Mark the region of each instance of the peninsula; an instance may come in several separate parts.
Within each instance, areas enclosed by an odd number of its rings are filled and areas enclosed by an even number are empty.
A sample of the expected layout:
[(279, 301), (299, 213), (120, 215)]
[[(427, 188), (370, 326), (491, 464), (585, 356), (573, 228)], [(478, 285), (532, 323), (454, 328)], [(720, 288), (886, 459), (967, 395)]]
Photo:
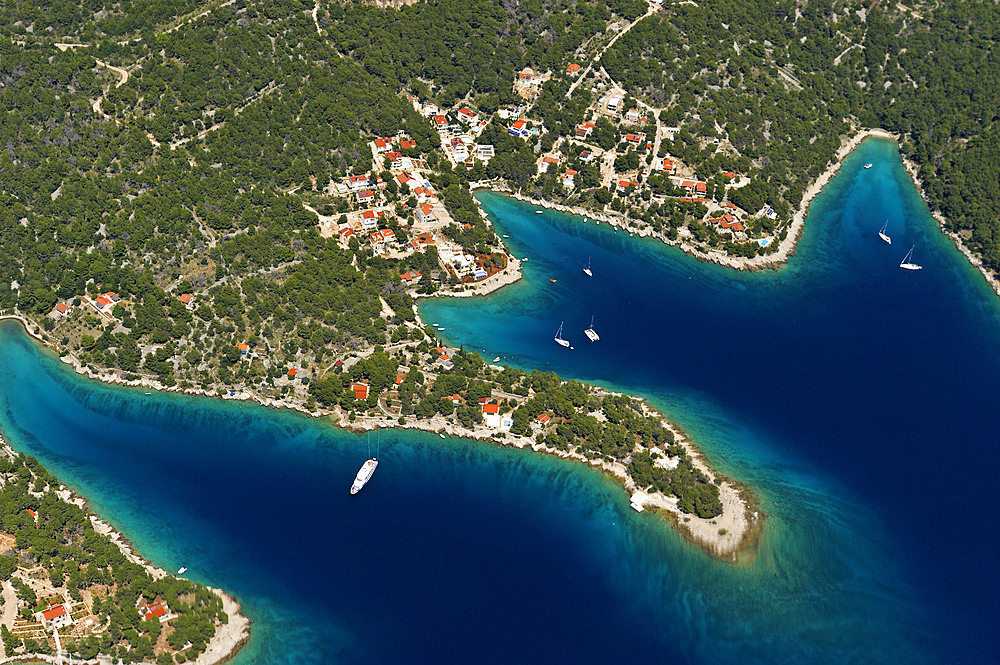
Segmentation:
[(109, 525), (87, 511), (85, 501), (57, 481), (33, 457), (17, 454), (0, 438), (0, 496), (2, 527), (0, 531), (0, 575), (3, 581), (2, 639), (5, 657), (0, 662), (35, 660), (57, 663), (71, 657), (76, 662), (96, 664), (110, 657), (127, 662), (171, 663), (190, 662), (200, 665), (214, 665), (232, 657), (249, 637), (249, 621), (241, 615), (238, 603), (224, 592), (169, 575), (137, 556), (125, 539)]
[(994, 24), (992, 4), (863, 6), (848, 2), (663, 2), (628, 0), (521, 3), (509, 8), (488, 0), (370, 4), (244, 0), (237, 2), (151, 3), (151, 10), (67, 8), (49, 22), (27, 5), (4, 6), (0, 99), (9, 116), (0, 131), (0, 308), (82, 373), (104, 380), (286, 406), (348, 424), (408, 426), (459, 433), (576, 457), (621, 477), (637, 505), (677, 509), (681, 525), (714, 552), (732, 553), (751, 532), (752, 512), (733, 485), (713, 474), (693, 448), (638, 400), (535, 372), (516, 372), (442, 345), (435, 329), (417, 318), (417, 297), (481, 295), (520, 278), (520, 266), (479, 209), (470, 189), (482, 185), (679, 245), (694, 256), (739, 268), (773, 267), (793, 252), (810, 201), (861, 137), (893, 136), (940, 223), (990, 280), (1000, 266), (994, 77), (976, 74), (995, 47), (992, 30), (965, 28)]

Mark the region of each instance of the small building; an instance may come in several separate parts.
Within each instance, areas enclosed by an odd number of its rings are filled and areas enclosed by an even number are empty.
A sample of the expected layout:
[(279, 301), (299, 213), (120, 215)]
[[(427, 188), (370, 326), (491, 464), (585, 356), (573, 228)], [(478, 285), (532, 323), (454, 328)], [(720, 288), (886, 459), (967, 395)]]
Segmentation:
[(579, 158), (581, 162), (588, 163), (593, 160), (594, 156), (593, 152), (589, 150), (584, 150), (579, 154)]
[(428, 201), (436, 201), (437, 198), (433, 190), (426, 186), (420, 186), (412, 190), (412, 193), (416, 196), (418, 203), (424, 203)]
[(248, 354), (248, 350), (249, 348), (248, 344), (244, 343), (239, 343), (235, 345), (236, 347), (242, 355), (244, 355)]
[(400, 149), (407, 150), (411, 150), (416, 148), (416, 142), (411, 139), (402, 139), (399, 143)]
[(580, 69), (580, 65), (576, 63), (572, 63), (566, 68), (566, 73), (571, 75), (577, 73)]
[(518, 79), (521, 84), (525, 84), (529, 83), (533, 80), (534, 76), (534, 71), (529, 67), (525, 67), (519, 74)]
[(579, 173), (571, 169), (567, 169), (563, 175), (561, 180), (564, 187), (568, 189), (575, 187), (574, 177)]
[(488, 275), (487, 271), (481, 268), (475, 271), (473, 275), (475, 280), (479, 280), (486, 279)]
[(632, 134), (630, 133), (625, 136), (625, 140), (629, 143), (633, 145), (639, 145), (642, 139), (642, 135)]
[(695, 182), (695, 192), (704, 196), (707, 192), (707, 183), (703, 182)]
[(369, 179), (367, 175), (362, 176), (350, 176), (348, 179), (348, 188), (352, 191), (360, 191), (366, 189), (369, 185)]
[(526, 121), (522, 119), (520, 119), (511, 124), (508, 130), (510, 134), (521, 137), (527, 137), (529, 134)]
[(374, 192), (370, 190), (363, 191), (357, 192), (356, 197), (358, 203), (364, 203), (373, 202), (375, 198)]
[(638, 183), (628, 180), (619, 180), (617, 184), (616, 192), (620, 195), (627, 195), (629, 188), (634, 186)]
[(433, 120), (437, 129), (441, 130), (447, 127), (448, 123), (447, 119), (445, 115), (438, 114), (433, 117)]
[(35, 615), (41, 622), (44, 629), (56, 629), (68, 626), (73, 625), (73, 620), (63, 603), (57, 604), (49, 604), (47, 609), (36, 613)]
[(99, 296), (93, 300), (97, 305), (100, 310), (103, 310), (112, 305), (111, 301), (103, 296)]
[(384, 153), (390, 150), (391, 146), (391, 142), (389, 139), (379, 138), (374, 141), (376, 149), (378, 153)]
[(415, 213), (416, 216), (419, 221), (427, 223), (437, 220), (433, 213), (433, 209), (431, 205), (425, 203), (418, 208)]
[(476, 157), (481, 160), (487, 160), (495, 156), (495, 150), (493, 144), (480, 144), (476, 146)]
[(351, 389), (354, 393), (357, 400), (366, 400), (369, 395), (369, 388), (368, 384), (362, 383), (355, 383), (351, 385)]
[(185, 293), (178, 297), (178, 299), (182, 304), (187, 305), (191, 304), (193, 298), (193, 294), (189, 293)]
[(549, 415), (543, 413), (536, 417), (536, 422), (544, 426), (552, 419)]
[(588, 122), (576, 127), (575, 132), (576, 137), (581, 138), (586, 138), (590, 136), (596, 127), (595, 123), (591, 122)]
[(623, 97), (619, 96), (614, 96), (609, 98), (607, 102), (607, 107), (608, 111), (614, 112), (618, 111), (623, 100)]
[(458, 111), (458, 117), (459, 121), (468, 124), (472, 124), (476, 123), (479, 119), (479, 114), (475, 112), (468, 108), (463, 108)]
[(160, 601), (146, 607), (144, 614), (143, 612), (144, 619), (149, 620), (155, 617), (157, 618), (161, 618), (167, 615), (167, 609)]
[(630, 108), (625, 115), (626, 120), (630, 122), (638, 122), (640, 115), (639, 111), (635, 108)]
[(287, 376), (289, 380), (294, 380), (297, 374), (297, 368), (290, 368), (287, 373)]

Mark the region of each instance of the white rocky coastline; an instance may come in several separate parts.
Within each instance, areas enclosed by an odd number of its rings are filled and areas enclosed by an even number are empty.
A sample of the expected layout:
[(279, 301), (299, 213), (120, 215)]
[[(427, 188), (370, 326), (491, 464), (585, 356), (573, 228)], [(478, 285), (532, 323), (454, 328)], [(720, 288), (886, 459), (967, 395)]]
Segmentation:
[[(217, 665), (233, 658), (250, 636), (250, 620), (242, 614), (240, 605), (234, 598), (220, 589), (206, 587), (219, 597), (229, 621), (218, 628), (202, 654), (194, 661), (195, 665)], [(167, 577), (169, 573), (153, 565), (135, 553), (129, 541), (109, 524), (90, 512), (85, 499), (77, 495), (63, 484), (54, 492), (61, 500), (79, 507), (89, 514), (89, 518), (96, 532), (107, 536), (120, 550), (127, 560), (141, 566), (155, 579)], [(20, 654), (12, 657), (0, 657), (0, 664), (18, 662), (34, 662), (63, 663), (67, 661), (62, 655), (34, 654)], [(0, 453), (11, 458), (17, 455), (0, 433)], [(87, 660), (73, 660), (77, 663), (92, 665), (106, 665), (111, 662), (106, 656)]]

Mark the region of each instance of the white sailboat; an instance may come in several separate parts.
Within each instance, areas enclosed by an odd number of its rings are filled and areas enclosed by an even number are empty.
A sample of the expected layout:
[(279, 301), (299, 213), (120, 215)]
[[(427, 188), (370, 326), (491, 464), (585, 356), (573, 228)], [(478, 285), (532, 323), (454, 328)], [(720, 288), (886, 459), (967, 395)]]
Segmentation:
[(561, 322), (554, 339), (556, 343), (564, 347), (569, 348), (570, 344), (568, 340), (563, 339), (561, 335), (563, 328), (563, 323)]
[(866, 170), (871, 168), (873, 165), (872, 163), (868, 163), (864, 165), (864, 167)]
[(891, 244), (891, 239), (886, 233), (888, 221), (887, 219), (886, 222), (883, 226), (878, 235), (883, 240), (888, 244)]
[(592, 320), (589, 328), (584, 331), (586, 335), (591, 342), (599, 341), (600, 337), (593, 328), (594, 318), (592, 315)]
[(591, 259), (589, 256), (587, 266), (583, 268), (583, 272), (587, 275), (592, 277), (593, 275), (591, 268)]
[(369, 442), (369, 459), (365, 461), (358, 473), (352, 486), (351, 491), (352, 495), (357, 494), (371, 478), (378, 464), (377, 457), (370, 456), (370, 439)]
[(183, 566), (178, 569), (177, 574), (177, 575), (181, 575), (185, 573), (189, 569), (185, 566)]
[(915, 246), (911, 248), (900, 264), (900, 268), (907, 270), (914, 271), (922, 269), (921, 265), (910, 262), (912, 253)]

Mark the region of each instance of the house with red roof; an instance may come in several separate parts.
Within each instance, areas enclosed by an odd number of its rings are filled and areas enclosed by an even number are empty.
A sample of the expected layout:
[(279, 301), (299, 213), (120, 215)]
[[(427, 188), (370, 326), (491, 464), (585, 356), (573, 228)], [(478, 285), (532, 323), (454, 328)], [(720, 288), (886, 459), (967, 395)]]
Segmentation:
[(586, 138), (590, 136), (596, 127), (595, 123), (591, 122), (588, 122), (584, 124), (576, 127), (575, 131), (575, 135), (579, 138)]
[(479, 114), (475, 112), (468, 108), (463, 108), (458, 111), (458, 119), (462, 122), (469, 124), (473, 124), (479, 120)]
[(351, 389), (354, 393), (357, 400), (366, 400), (369, 395), (369, 388), (368, 384), (362, 383), (352, 383)]
[(562, 176), (562, 183), (565, 188), (569, 189), (575, 187), (574, 179), (578, 172), (571, 169), (567, 169)]
[(57, 604), (49, 604), (47, 609), (34, 614), (40, 620), (44, 629), (56, 629), (68, 626), (73, 625), (73, 620), (66, 608), (65, 604), (61, 603)]
[(143, 614), (145, 620), (149, 620), (155, 617), (161, 619), (167, 615), (167, 609), (160, 601), (144, 608), (145, 610)]
[(238, 343), (234, 346), (239, 350), (241, 354), (246, 355), (248, 352), (249, 347), (248, 344), (244, 343)]
[(566, 72), (568, 74), (573, 74), (577, 73), (580, 69), (580, 65), (576, 63), (572, 63), (567, 67)]
[(376, 149), (378, 153), (384, 153), (391, 149), (391, 140), (383, 138), (377, 138), (374, 142)]
[(415, 215), (418, 220), (425, 223), (434, 221), (437, 219), (434, 215), (432, 206), (426, 203), (417, 208)]
[(294, 380), (297, 374), (297, 368), (290, 368), (287, 373), (287, 376), (289, 380)]
[(339, 231), (340, 235), (347, 239), (354, 235), (354, 232), (352, 228), (348, 226), (343, 226)]
[(358, 191), (363, 190), (369, 186), (369, 179), (367, 175), (358, 175), (354, 176), (350, 176), (347, 183), (350, 190), (353, 191)]
[(67, 316), (71, 309), (71, 307), (63, 303), (58, 303), (55, 307), (52, 314), (53, 318), (61, 318)]
[(536, 417), (536, 421), (543, 426), (548, 423), (551, 419), (549, 415), (543, 413)]
[(390, 161), (390, 168), (396, 170), (404, 168), (403, 154), (396, 151), (390, 151), (385, 153), (385, 158)]
[(382, 236), (384, 243), (389, 244), (395, 244), (396, 240), (395, 232), (391, 229), (384, 229), (379, 232)]
[(513, 135), (521, 137), (527, 137), (529, 134), (526, 121), (521, 118), (510, 125), (507, 132)]
[(449, 124), (445, 115), (438, 114), (433, 117), (434, 122), (436, 126), (439, 130), (446, 128)]
[(188, 305), (192, 302), (193, 298), (193, 294), (189, 293), (185, 293), (178, 297), (178, 299), (183, 305)]
[(363, 191), (357, 192), (356, 197), (358, 202), (361, 203), (373, 202), (375, 198), (374, 192), (370, 190)]
[(424, 203), (428, 201), (436, 201), (437, 199), (436, 195), (433, 190), (426, 186), (420, 186), (412, 190), (412, 192), (416, 197), (419, 203)]
[(396, 176), (396, 179), (400, 186), (404, 186), (411, 191), (421, 184), (407, 172), (403, 172)]
[(399, 143), (401, 149), (416, 149), (416, 142), (411, 139), (402, 139)]
[(100, 310), (103, 310), (113, 303), (108, 299), (103, 296), (99, 296), (93, 300), (97, 305)]
[(695, 182), (695, 193), (705, 195), (707, 191), (707, 183), (703, 182)]
[(630, 187), (638, 186), (638, 183), (630, 180), (619, 180), (617, 184), (616, 192), (620, 195), (626, 195)]
[(626, 141), (634, 145), (638, 145), (642, 140), (642, 136), (637, 134), (628, 134), (624, 137)]

